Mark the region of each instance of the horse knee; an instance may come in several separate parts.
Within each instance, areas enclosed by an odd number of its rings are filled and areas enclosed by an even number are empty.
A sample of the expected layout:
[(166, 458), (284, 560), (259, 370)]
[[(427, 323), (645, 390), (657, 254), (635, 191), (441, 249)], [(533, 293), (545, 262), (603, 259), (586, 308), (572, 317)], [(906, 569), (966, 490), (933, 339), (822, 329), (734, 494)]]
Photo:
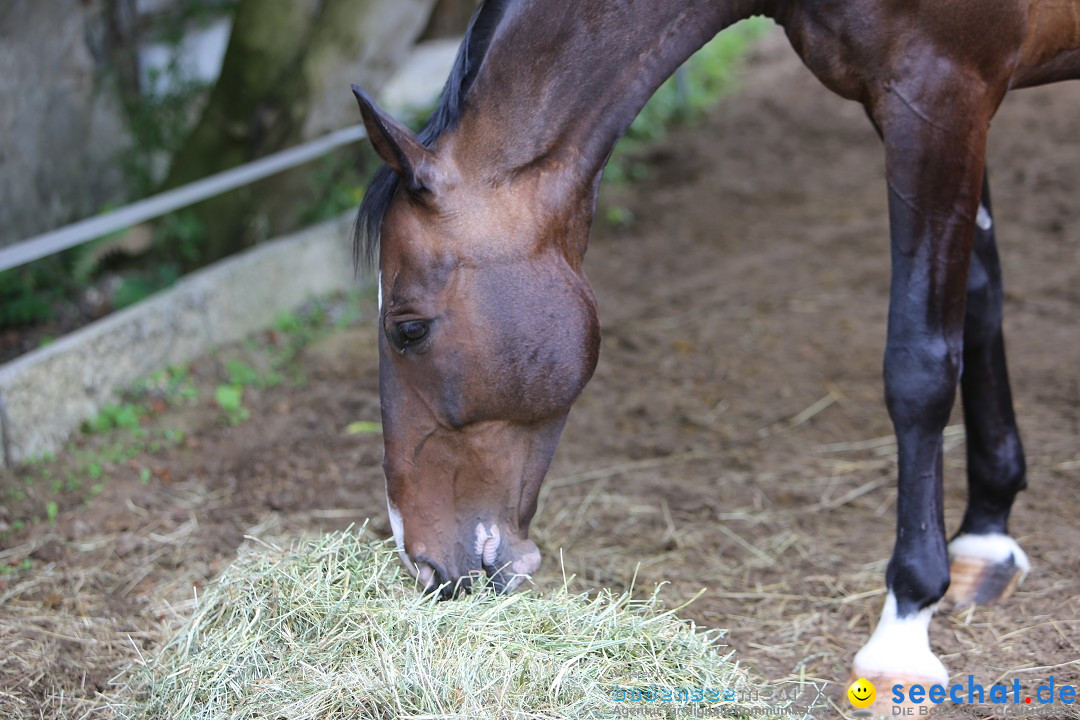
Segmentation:
[(954, 401), (962, 363), (960, 346), (954, 347), (943, 341), (922, 343), (915, 346), (889, 347), (886, 352), (884, 371), (886, 407), (897, 429), (930, 423), (927, 429), (939, 431), (946, 423)]

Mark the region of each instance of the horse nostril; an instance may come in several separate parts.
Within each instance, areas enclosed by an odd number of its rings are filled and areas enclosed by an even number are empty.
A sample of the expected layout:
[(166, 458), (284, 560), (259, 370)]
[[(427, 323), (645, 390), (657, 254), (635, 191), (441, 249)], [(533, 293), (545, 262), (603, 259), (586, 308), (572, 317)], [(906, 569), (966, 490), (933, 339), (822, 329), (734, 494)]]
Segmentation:
[(447, 580), (451, 575), (444, 570), (441, 565), (426, 559), (418, 559), (416, 563), (417, 571), (416, 578), (424, 595), (437, 593), (440, 600), (452, 599), (462, 589), (468, 590), (467, 586), (463, 589), (460, 581), (456, 583)]
[(424, 592), (428, 592), (434, 588), (436, 577), (435, 569), (429, 564), (424, 562), (420, 562), (416, 563), (417, 571), (416, 577)]

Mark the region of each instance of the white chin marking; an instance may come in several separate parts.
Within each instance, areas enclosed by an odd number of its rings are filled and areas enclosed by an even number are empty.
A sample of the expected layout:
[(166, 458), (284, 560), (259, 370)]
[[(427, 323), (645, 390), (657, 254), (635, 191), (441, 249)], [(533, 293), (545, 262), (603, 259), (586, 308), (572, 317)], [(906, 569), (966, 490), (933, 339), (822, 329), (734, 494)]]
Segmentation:
[(980, 204), (977, 213), (976, 222), (979, 228), (985, 231), (991, 230), (993, 224), (991, 216), (989, 212), (984, 205)]
[(415, 578), (417, 574), (417, 568), (406, 553), (404, 543), (403, 522), (400, 513), (392, 502), (387, 493), (387, 504), (389, 519), (393, 535), (399, 556), (409, 572)]
[(1030, 572), (1030, 563), (1025, 553), (1012, 537), (999, 533), (992, 534), (966, 534), (958, 536), (949, 543), (948, 552), (950, 557), (959, 556), (976, 558), (985, 560), (993, 564), (1005, 564), (1011, 560), (1021, 570), (1021, 580)]
[(483, 564), (490, 567), (494, 565), (496, 561), (498, 549), (501, 542), (501, 533), (497, 524), (493, 524), (489, 530), (484, 528), (483, 523), (477, 523), (475, 530), (474, 550), (481, 558)]
[(854, 661), (854, 671), (857, 676), (864, 677), (876, 676), (925, 678), (930, 681), (945, 685), (949, 678), (946, 668), (930, 649), (929, 644), (928, 627), (936, 606), (927, 607), (912, 616), (901, 618), (897, 616), (897, 601), (891, 590), (887, 596), (879, 623), (870, 639), (856, 655)]

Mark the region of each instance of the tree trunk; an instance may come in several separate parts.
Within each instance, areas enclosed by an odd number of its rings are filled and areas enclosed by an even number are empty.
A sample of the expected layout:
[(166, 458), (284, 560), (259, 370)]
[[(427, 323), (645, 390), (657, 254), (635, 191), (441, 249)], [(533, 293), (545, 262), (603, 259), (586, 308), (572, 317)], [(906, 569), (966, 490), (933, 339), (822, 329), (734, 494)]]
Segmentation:
[[(376, 88), (384, 82), (423, 28), (435, 0), (240, 0), (220, 75), (201, 117), (184, 146), (176, 155), (162, 189), (173, 188), (290, 146), (311, 135), (351, 123), (355, 110), (347, 80)], [(184, 212), (184, 226), (197, 229), (199, 261), (214, 260), (249, 245), (268, 234), (282, 232), (295, 216), (292, 200), (309, 173), (301, 168), (203, 202)], [(162, 248), (165, 254), (191, 265), (176, 248)]]
[(420, 38), (420, 41), (459, 37), (465, 33), (469, 20), (477, 5), (477, 0), (437, 0), (426, 27)]

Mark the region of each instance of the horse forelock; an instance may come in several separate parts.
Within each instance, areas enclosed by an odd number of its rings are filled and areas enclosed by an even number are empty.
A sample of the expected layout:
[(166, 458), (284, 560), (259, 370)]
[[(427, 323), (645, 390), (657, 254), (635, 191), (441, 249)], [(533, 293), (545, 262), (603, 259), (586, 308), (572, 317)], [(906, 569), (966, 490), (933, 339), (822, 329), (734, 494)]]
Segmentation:
[[(454, 128), (462, 115), (465, 98), (488, 49), (495, 31), (506, 10), (516, 0), (482, 0), (471, 20), (438, 104), (418, 135), (420, 142), (429, 148), (442, 133)], [(376, 171), (364, 194), (354, 226), (354, 262), (357, 267), (373, 267), (377, 264), (381, 231), (384, 218), (398, 187), (399, 176), (384, 164)]]

